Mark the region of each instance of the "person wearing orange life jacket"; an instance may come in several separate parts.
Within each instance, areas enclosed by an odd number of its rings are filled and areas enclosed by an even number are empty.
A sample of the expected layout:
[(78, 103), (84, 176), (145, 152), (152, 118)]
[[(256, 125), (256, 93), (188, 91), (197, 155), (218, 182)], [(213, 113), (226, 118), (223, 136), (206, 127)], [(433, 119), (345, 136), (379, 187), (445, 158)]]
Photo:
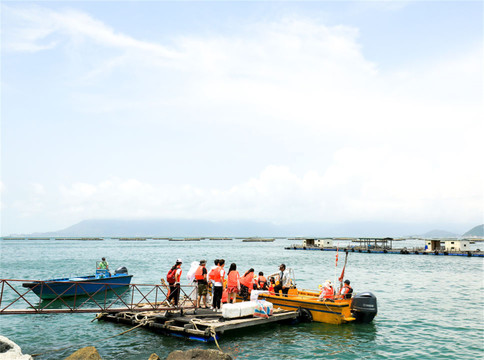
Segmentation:
[(275, 288), (275, 281), (274, 277), (270, 277), (269, 280), (269, 285), (268, 290), (271, 295), (275, 295), (274, 286)]
[(257, 285), (257, 289), (262, 290), (267, 290), (268, 288), (267, 280), (264, 276), (263, 272), (259, 272), (259, 275), (256, 280)]
[(236, 264), (232, 263), (227, 274), (227, 280), (228, 302), (232, 303), (236, 301), (236, 294), (239, 293), (240, 289), (240, 276), (237, 270), (236, 269)]
[(249, 299), (251, 287), (253, 287), (254, 270), (255, 269), (251, 268), (241, 277), (240, 281), (240, 285), (241, 289), (240, 290), (240, 294), (244, 301), (246, 301)]
[(175, 264), (172, 268), (172, 270), (175, 270), (175, 282), (172, 284), (170, 284), (170, 293), (167, 300), (170, 303), (174, 302), (172, 303), (176, 306), (178, 306), (179, 297), (180, 293), (180, 282), (182, 271), (181, 267), (182, 263), (182, 259), (177, 259)]
[(352, 287), (350, 285), (350, 281), (345, 279), (343, 288), (341, 290), (341, 298), (346, 299), (351, 299), (353, 291)]
[(203, 297), (203, 302), (204, 306), (202, 308), (207, 308), (207, 300), (208, 284), (207, 277), (206, 260), (201, 260), (197, 269), (194, 274), (195, 277), (195, 281), (197, 281), (198, 287), (197, 307), (201, 307), (201, 301)]
[[(214, 267), (213, 265), (208, 273), (208, 279), (209, 287), (210, 301), (211, 305), (213, 302), (213, 296), (214, 284), (213, 277), (217, 268), (218, 268), (219, 260), (220, 259), (215, 259), (214, 262)], [(212, 304), (210, 308), (213, 309), (213, 305)]]
[(218, 265), (213, 274), (212, 278), (214, 286), (213, 293), (213, 304), (214, 311), (220, 311), (221, 305), (221, 301), (223, 293), (223, 287), (225, 276), (225, 272), (224, 268), (225, 264), (225, 260), (220, 258)]
[(328, 300), (334, 300), (334, 290), (332, 284), (330, 280), (326, 280), (324, 285), (321, 291), (319, 296), (319, 300), (323, 300), (321, 301)]

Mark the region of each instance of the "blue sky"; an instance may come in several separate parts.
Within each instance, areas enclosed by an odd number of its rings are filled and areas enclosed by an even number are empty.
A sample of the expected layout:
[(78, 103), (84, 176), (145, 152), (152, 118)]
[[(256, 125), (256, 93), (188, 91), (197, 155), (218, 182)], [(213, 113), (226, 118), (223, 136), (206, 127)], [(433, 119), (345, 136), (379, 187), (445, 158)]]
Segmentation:
[(484, 221), (484, 176), (482, 167), (483, 103), (483, 2), (388, 2), (142, 2), (33, 2), (3, 1), (1, 7), (2, 64), (1, 83), (1, 235), (57, 230), (89, 218), (177, 218), (214, 220), (239, 219), (285, 223), (311, 221), (398, 221), (412, 223), (439, 223), (448, 230), (461, 231)]

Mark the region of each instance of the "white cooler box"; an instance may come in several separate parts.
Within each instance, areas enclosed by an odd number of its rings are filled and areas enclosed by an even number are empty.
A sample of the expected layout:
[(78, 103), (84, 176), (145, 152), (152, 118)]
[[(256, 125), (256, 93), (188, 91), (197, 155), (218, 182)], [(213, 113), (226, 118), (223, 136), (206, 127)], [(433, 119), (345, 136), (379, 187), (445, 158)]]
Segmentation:
[(237, 318), (241, 317), (252, 316), (257, 306), (257, 302), (251, 302), (244, 302), (232, 304), (228, 303), (227, 304), (223, 304), (222, 309), (222, 316), (225, 318)]
[(243, 302), (239, 303), (240, 305), (240, 316), (242, 317), (249, 316), (253, 316), (255, 310), (257, 306), (257, 302), (253, 301), (248, 301), (250, 302)]
[(240, 316), (240, 306), (239, 308), (238, 304), (232, 304), (228, 303), (222, 305), (222, 316), (225, 318), (239, 318)]

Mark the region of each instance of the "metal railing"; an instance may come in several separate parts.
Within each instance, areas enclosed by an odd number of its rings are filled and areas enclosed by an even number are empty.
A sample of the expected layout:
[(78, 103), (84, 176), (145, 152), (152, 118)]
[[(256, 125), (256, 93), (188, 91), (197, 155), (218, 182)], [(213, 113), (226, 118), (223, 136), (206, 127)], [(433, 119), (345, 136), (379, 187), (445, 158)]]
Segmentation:
[[(0, 279), (0, 315), (11, 314), (80, 313), (154, 311), (196, 308), (196, 287), (185, 285), (180, 286), (179, 303), (176, 307), (167, 302), (169, 290), (167, 284), (131, 284), (122, 286), (106, 283), (95, 283), (103, 286), (94, 292), (87, 292), (84, 286), (92, 283), (87, 282), (63, 281), (68, 286), (60, 293), (56, 292), (51, 285), (59, 283), (48, 281), (9, 279)], [(40, 300), (33, 290), (37, 287), (53, 293), (53, 298), (46, 300)], [(27, 282), (36, 284), (26, 290), (21, 285)], [(66, 297), (65, 292), (75, 290), (74, 295)]]

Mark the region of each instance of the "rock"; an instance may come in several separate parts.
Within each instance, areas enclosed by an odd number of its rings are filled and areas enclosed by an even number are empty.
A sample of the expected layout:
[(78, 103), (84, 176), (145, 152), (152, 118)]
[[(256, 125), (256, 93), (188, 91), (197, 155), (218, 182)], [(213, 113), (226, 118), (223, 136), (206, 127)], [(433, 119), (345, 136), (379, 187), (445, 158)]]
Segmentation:
[(17, 344), (5, 337), (0, 335), (0, 360), (33, 360), (32, 356), (22, 354), (21, 349)]
[(220, 351), (216, 350), (192, 349), (193, 350), (183, 351), (177, 350), (170, 353), (166, 360), (232, 360), (231, 356)]
[(152, 353), (154, 354), (151, 354), (148, 360), (161, 360), (161, 359), (156, 353)]
[(102, 360), (102, 359), (96, 348), (92, 346), (88, 346), (90, 347), (85, 347), (78, 350), (66, 358), (64, 359), (67, 360)]

